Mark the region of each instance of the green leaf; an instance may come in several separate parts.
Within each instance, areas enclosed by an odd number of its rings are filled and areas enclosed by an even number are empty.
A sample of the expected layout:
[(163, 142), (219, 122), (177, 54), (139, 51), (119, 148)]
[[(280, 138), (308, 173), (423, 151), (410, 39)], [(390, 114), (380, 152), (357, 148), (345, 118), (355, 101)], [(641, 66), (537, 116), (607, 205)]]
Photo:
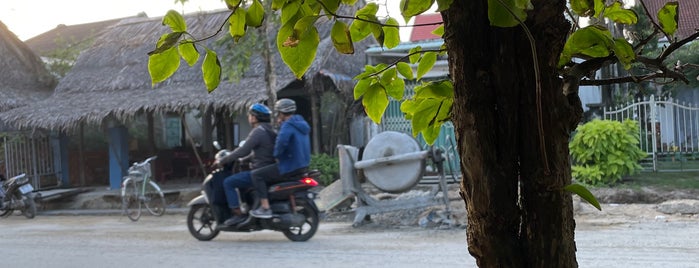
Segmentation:
[(440, 25), (431, 32), (433, 34), (437, 36), (438, 36), (442, 37), (444, 34), (444, 25), (442, 25), (444, 24)]
[(614, 41), (609, 30), (601, 26), (596, 25), (592, 25), (578, 30), (573, 33), (566, 42), (561, 56), (559, 60), (559, 67), (562, 67), (570, 61), (574, 55), (579, 54), (586, 55), (592, 57), (607, 57), (614, 48)]
[(287, 1), (285, 0), (272, 0), (271, 8), (275, 11), (281, 9)]
[(524, 1), (529, 2), (531, 0), (488, 0), (488, 16), (491, 25), (499, 27), (511, 27), (519, 25), (520, 21), (526, 20), (527, 16), (526, 11), (530, 4), (528, 5), (519, 2)]
[(419, 103), (416, 108), (413, 112), (411, 123), (413, 129), (412, 131), (414, 136), (426, 129), (434, 120), (437, 114), (439, 107), (441, 103), (439, 99), (433, 99), (425, 99), (415, 100)]
[(420, 79), (431, 70), (436, 62), (437, 58), (437, 54), (436, 52), (428, 51), (430, 52), (425, 52), (421, 58), (418, 64), (417, 71), (417, 79)]
[(305, 16), (295, 22), (294, 27), (294, 36), (299, 39), (303, 39), (304, 38), (310, 33), (313, 31), (317, 31), (314, 25), (315, 21), (319, 18), (316, 16)]
[(673, 36), (678, 26), (678, 15), (679, 17), (678, 8), (678, 2), (667, 2), (658, 12), (658, 20), (661, 27), (664, 33), (669, 36)]
[(413, 72), (411, 66), (407, 63), (403, 62), (399, 62), (396, 64), (396, 68), (399, 74), (401, 74), (405, 79), (412, 80), (413, 78)]
[(339, 0), (326, 0), (324, 1), (325, 5), (323, 5), (323, 9), (324, 7), (328, 13), (336, 13), (336, 12), (338, 9), (341, 1)]
[(347, 5), (351, 5), (350, 6), (355, 4), (358, 1), (356, 0), (342, 0), (342, 3)]
[(439, 136), (439, 134), (441, 130), (441, 125), (443, 124), (439, 123), (441, 124), (437, 124), (429, 126), (421, 132), (420, 132), (422, 135), (425, 141), (428, 145), (433, 145)]
[(246, 24), (246, 14), (245, 10), (238, 8), (232, 14), (229, 19), (229, 33), (233, 38), (236, 43), (245, 34)]
[(419, 46), (418, 46), (411, 48), (409, 52), (410, 56), (409, 55), (409, 60), (411, 64), (416, 64), (419, 60), (421, 56), (421, 54), (417, 52), (423, 51), (421, 50), (423, 49)]
[(147, 53), (149, 55), (158, 54), (168, 50), (172, 48), (176, 45), (183, 33), (184, 32), (171, 32), (173, 33), (164, 34), (160, 37), (157, 43), (156, 48), (156, 49)]
[(179, 55), (187, 62), (190, 67), (194, 65), (198, 60), (200, 55), (195, 46), (193, 42), (186, 42), (179, 45), (178, 48)]
[(225, 2), (228, 8), (229, 9), (231, 10), (239, 6), (242, 0), (225, 0)]
[(430, 9), (433, 4), (434, 4), (434, 0), (401, 0), (400, 5), (401, 13), (406, 23), (414, 16), (421, 14)]
[(354, 20), (350, 26), (349, 27), (352, 40), (356, 42), (363, 40), (371, 34), (371, 30), (369, 25), (367, 22), (359, 20)]
[(442, 80), (444, 81), (430, 82), (415, 87), (415, 95), (410, 99), (403, 102), (400, 108), (405, 114), (406, 119), (411, 120), (413, 135), (417, 136), (420, 132), (429, 144), (433, 143), (439, 133), (439, 130), (442, 124), (450, 119), (450, 115), (453, 102), (453, 84), (448, 80)]
[(337, 20), (334, 24), (331, 30), (331, 39), (336, 50), (341, 53), (346, 54), (354, 54), (354, 48), (349, 29), (347, 25), (341, 21)]
[(453, 84), (448, 80), (443, 80), (445, 81), (431, 82), (422, 85), (415, 88), (415, 94), (413, 98), (418, 99), (428, 98), (447, 99), (453, 99), (454, 95)]
[(570, 0), (570, 5), (572, 10), (577, 14), (584, 17), (588, 17), (594, 15), (594, 0)]
[(594, 16), (598, 18), (599, 18), (606, 6), (605, 5), (605, 0), (594, 0)]
[(382, 73), (380, 81), (382, 86), (386, 89), (388, 95), (397, 100), (401, 100), (405, 89), (405, 84), (403, 80), (397, 77), (397, 72), (395, 68), (390, 68)]
[(388, 25), (393, 25), (391, 26), (384, 26), (382, 27), (384, 34), (384, 44), (388, 49), (393, 48), (397, 46), (400, 42), (400, 37), (399, 30), (397, 26), (399, 26), (399, 23), (393, 18), (388, 18), (388, 20), (383, 24)]
[(170, 29), (174, 32), (185, 32), (187, 29), (186, 23), (182, 15), (178, 12), (173, 10), (169, 10), (163, 18), (162, 21), (162, 25), (166, 25), (170, 27)]
[(151, 77), (152, 82), (152, 86), (167, 79), (175, 73), (179, 67), (180, 63), (180, 58), (177, 50), (174, 46), (164, 51), (156, 54), (150, 54), (148, 62), (148, 70)]
[(628, 9), (624, 9), (621, 2), (615, 2), (606, 8), (604, 12), (604, 16), (618, 23), (627, 24), (636, 24), (638, 20), (637, 14), (632, 10)]
[(362, 102), (365, 108), (367, 114), (369, 118), (376, 123), (380, 124), (383, 114), (388, 106), (389, 102), (387, 95), (383, 88), (378, 84), (372, 84), (368, 89), (363, 96)]
[(627, 40), (623, 38), (618, 38), (613, 41), (615, 41), (614, 52), (616, 56), (623, 65), (626, 70), (629, 70), (631, 67), (631, 63), (635, 62), (635, 57), (636, 55), (631, 44), (629, 44)]
[(220, 82), (221, 78), (221, 67), (216, 53), (212, 50), (206, 49), (206, 54), (202, 66), (202, 76), (205, 84), (209, 93), (215, 90), (218, 86)]
[(301, 6), (301, 2), (297, 0), (295, 0), (287, 3), (282, 7), (281, 18), (281, 23), (284, 25), (294, 18), (295, 18)]
[(363, 96), (375, 80), (376, 79), (370, 78), (365, 78), (358, 81), (354, 88), (354, 99), (357, 100)]
[(277, 47), (283, 60), (298, 79), (301, 79), (314, 60), (316, 55), (318, 45), (320, 41), (319, 35), (317, 29), (314, 27), (308, 30), (304, 36), (294, 38), (294, 33), (293, 24), (290, 23), (282, 26), (277, 35)]
[(438, 7), (436, 11), (439, 12), (446, 10), (450, 7), (453, 1), (454, 0), (437, 0)]
[[(379, 42), (379, 45), (383, 46), (383, 32), (380, 26), (376, 14), (378, 10), (378, 6), (374, 3), (369, 3), (355, 13), (355, 17), (363, 19), (361, 20), (354, 20), (350, 26), (350, 31), (353, 42), (359, 42), (373, 33), (375, 37)], [(374, 23), (370, 23), (363, 20), (368, 20)]]
[(601, 207), (599, 203), (594, 196), (588, 189), (583, 186), (579, 184), (569, 184), (571, 185), (567, 185), (564, 189), (568, 191), (576, 194), (596, 208), (601, 211)]
[(246, 13), (246, 18), (245, 22), (248, 26), (253, 27), (257, 27), (261, 26), (263, 21), (264, 21), (264, 8), (260, 2), (259, 0), (254, 0), (250, 7), (248, 9)]

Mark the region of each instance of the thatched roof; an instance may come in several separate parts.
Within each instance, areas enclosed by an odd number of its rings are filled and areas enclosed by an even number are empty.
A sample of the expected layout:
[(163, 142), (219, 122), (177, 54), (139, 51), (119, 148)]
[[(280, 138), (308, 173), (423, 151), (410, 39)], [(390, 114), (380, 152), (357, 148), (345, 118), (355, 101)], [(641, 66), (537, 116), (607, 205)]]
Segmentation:
[(4, 111), (39, 101), (50, 96), (55, 85), (55, 80), (48, 72), (37, 55), (36, 55), (7, 28), (1, 21), (0, 24), (0, 62), (0, 111)]
[(84, 47), (87, 45), (104, 31), (104, 29), (118, 23), (121, 19), (114, 19), (110, 20), (80, 24), (70, 25), (61, 24), (49, 31), (40, 34), (24, 41), (24, 43), (38, 55), (41, 56), (49, 56), (53, 52), (60, 49), (67, 49), (71, 47)]
[[(147, 68), (148, 52), (154, 49), (157, 39), (170, 29), (161, 25), (161, 18), (131, 18), (122, 21), (110, 28), (96, 40), (92, 47), (80, 54), (74, 67), (59, 83), (53, 96), (32, 106), (0, 114), (0, 118), (21, 128), (41, 128), (57, 130), (73, 130), (83, 123), (100, 123), (109, 116), (123, 121), (143, 112), (171, 112), (182, 113), (195, 108), (202, 110), (213, 109), (220, 111), (240, 111), (252, 104), (266, 99), (265, 89), (264, 64), (261, 57), (252, 57), (249, 71), (237, 82), (223, 81), (213, 93), (208, 93), (202, 80), (200, 63), (190, 68), (183, 61), (179, 70), (169, 79), (153, 88)], [(316, 61), (308, 73), (308, 77), (322, 69), (354, 76), (362, 69), (364, 58), (356, 55), (347, 57), (348, 60), (336, 60), (341, 56), (334, 52), (331, 42), (323, 41), (318, 50)], [(188, 32), (197, 34), (214, 33), (226, 19), (229, 13), (223, 12), (199, 13), (187, 16)], [(279, 91), (297, 80), (284, 64), (277, 53), (275, 57), (277, 84), (272, 87)], [(331, 25), (327, 23), (320, 30), (322, 36), (327, 38)], [(225, 30), (219, 36), (227, 34)]]

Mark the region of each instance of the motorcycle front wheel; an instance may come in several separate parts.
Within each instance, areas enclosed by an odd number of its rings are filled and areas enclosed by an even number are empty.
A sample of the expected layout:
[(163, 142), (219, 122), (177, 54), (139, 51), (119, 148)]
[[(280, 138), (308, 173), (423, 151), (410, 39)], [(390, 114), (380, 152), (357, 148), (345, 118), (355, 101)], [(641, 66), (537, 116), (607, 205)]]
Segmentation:
[(27, 219), (31, 219), (35, 217), (36, 215), (36, 205), (34, 199), (28, 196), (23, 196), (25, 206), (22, 211), (22, 215), (24, 215)]
[(0, 217), (4, 218), (10, 216), (12, 214), (13, 210), (11, 209), (0, 209)]
[(189, 231), (192, 236), (201, 241), (209, 241), (216, 237), (220, 232), (216, 227), (217, 223), (210, 206), (206, 204), (197, 204), (191, 206), (187, 218), (187, 226)]
[[(12, 214), (14, 210), (10, 208), (5, 209), (0, 209), (0, 217), (4, 218), (8, 217)], [(2, 205), (6, 205), (8, 207), (10, 206), (10, 200), (8, 200), (9, 196), (5, 196), (2, 201)]]
[(301, 226), (297, 227), (291, 227), (288, 229), (283, 231), (283, 233), (289, 240), (297, 242), (301, 242), (306, 241), (313, 237), (317, 230), (319, 225), (319, 217), (317, 211), (306, 201), (302, 201), (298, 200), (296, 206), (296, 213), (302, 213), (305, 217), (305, 222)]

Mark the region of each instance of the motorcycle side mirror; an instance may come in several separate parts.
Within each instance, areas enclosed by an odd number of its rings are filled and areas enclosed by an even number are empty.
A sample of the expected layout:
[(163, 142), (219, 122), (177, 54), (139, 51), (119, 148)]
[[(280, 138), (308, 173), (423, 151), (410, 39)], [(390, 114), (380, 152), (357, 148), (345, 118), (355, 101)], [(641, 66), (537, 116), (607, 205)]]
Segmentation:
[(214, 140), (213, 145), (217, 150), (221, 150), (221, 147), (219, 143), (217, 142), (219, 141), (215, 141)]

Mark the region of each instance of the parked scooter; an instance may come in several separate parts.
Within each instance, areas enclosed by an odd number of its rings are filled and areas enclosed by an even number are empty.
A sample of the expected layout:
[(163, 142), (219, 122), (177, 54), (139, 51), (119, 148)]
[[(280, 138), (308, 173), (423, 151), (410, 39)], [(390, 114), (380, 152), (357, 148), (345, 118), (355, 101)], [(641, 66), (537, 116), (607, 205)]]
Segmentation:
[[(250, 216), (242, 222), (232, 226), (224, 226), (223, 222), (232, 215), (226, 204), (215, 204), (211, 202), (216, 191), (216, 184), (240, 169), (242, 165), (237, 160), (233, 163), (215, 170), (206, 177), (203, 183), (202, 195), (196, 197), (188, 203), (189, 211), (187, 218), (188, 229), (195, 238), (202, 241), (208, 241), (216, 237), (221, 231), (240, 232), (247, 232), (263, 230), (269, 230), (280, 231), (289, 239), (293, 241), (308, 241), (316, 232), (319, 225), (319, 211), (314, 201), (316, 193), (308, 190), (318, 185), (316, 179), (320, 176), (320, 172), (313, 170), (296, 176), (292, 176), (282, 182), (270, 185), (268, 195), (273, 213), (273, 217), (268, 219), (261, 219)], [(241, 209), (248, 212), (260, 204), (254, 189), (240, 189)], [(214, 145), (219, 151), (216, 155), (217, 159), (231, 152), (220, 147), (216, 141)]]
[(19, 210), (26, 218), (31, 219), (35, 217), (36, 213), (36, 206), (34, 198), (33, 188), (25, 174), (21, 174), (5, 180), (4, 176), (0, 176), (1, 185), (0, 188), (0, 217), (7, 217), (12, 214), (15, 210)]

